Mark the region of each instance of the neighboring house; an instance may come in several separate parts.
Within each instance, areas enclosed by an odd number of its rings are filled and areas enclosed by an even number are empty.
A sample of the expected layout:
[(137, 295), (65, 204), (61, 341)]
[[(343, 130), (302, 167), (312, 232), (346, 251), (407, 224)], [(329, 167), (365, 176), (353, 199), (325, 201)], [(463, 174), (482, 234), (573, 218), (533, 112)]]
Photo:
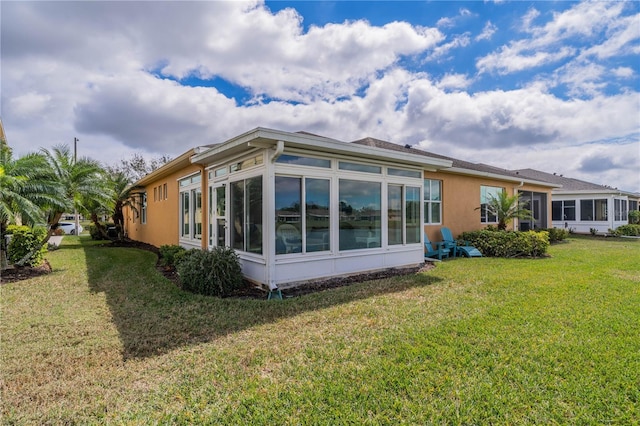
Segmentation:
[(520, 191), (533, 200), (538, 200), (539, 216), (535, 226), (545, 228), (550, 214), (550, 194), (554, 185), (520, 177), (506, 170), (476, 165), (373, 139), (347, 143), (303, 132), (294, 133), (258, 128), (219, 144), (192, 149), (135, 183), (139, 209), (127, 211), (126, 234), (132, 239), (156, 245), (177, 244), (190, 248), (233, 247), (239, 255), (245, 277), (274, 289), (306, 281), (397, 267), (416, 266), (424, 261), (423, 233), (427, 232), (433, 241), (440, 240), (439, 227), (448, 226), (457, 234), (498, 222), (480, 208), (487, 195), (498, 190)]
[(552, 226), (558, 228), (564, 228), (577, 233), (589, 233), (593, 231), (603, 234), (622, 225), (628, 224), (628, 211), (639, 209), (640, 194), (623, 191), (610, 187), (531, 169), (514, 170), (514, 172), (521, 176), (560, 185), (552, 191)]

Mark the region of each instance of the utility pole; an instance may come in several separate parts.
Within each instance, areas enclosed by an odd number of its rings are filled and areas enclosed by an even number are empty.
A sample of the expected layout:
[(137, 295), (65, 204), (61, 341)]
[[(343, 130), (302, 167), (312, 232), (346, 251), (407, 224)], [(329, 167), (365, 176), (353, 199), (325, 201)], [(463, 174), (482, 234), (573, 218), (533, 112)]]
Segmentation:
[[(75, 234), (79, 236), (79, 218), (77, 209), (75, 206), (75, 202), (74, 204), (74, 208), (75, 228)], [(77, 142), (80, 140), (76, 137), (74, 137), (74, 168), (77, 161)]]

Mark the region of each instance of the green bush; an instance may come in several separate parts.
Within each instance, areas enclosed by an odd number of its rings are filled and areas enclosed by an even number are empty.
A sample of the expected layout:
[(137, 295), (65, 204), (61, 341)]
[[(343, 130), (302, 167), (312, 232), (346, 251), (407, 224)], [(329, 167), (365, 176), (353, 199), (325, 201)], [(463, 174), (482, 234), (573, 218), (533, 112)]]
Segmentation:
[(243, 283), (239, 259), (234, 249), (223, 247), (216, 247), (210, 251), (195, 249), (184, 252), (177, 262), (176, 267), (183, 289), (194, 293), (222, 297), (230, 295), (236, 289), (240, 288)]
[(92, 240), (102, 240), (103, 238), (97, 227), (93, 224), (92, 224), (88, 226), (89, 233)]
[(569, 231), (565, 229), (559, 228), (546, 228), (548, 229), (543, 229), (540, 231), (546, 231), (548, 234), (549, 238), (549, 242), (552, 243), (559, 242), (565, 240), (569, 235)]
[[(89, 233), (92, 240), (104, 240), (105, 238), (100, 232), (96, 225), (92, 223), (88, 227)], [(112, 227), (116, 226), (112, 223), (104, 223), (106, 224), (102, 224), (107, 232), (110, 227)]]
[(630, 224), (626, 225), (623, 225), (619, 227), (615, 230), (610, 230), (610, 234), (617, 236), (640, 236), (640, 225), (636, 224)]
[(159, 261), (161, 265), (174, 267), (179, 259), (183, 256), (186, 251), (186, 249), (178, 245), (163, 245), (159, 247), (159, 255), (160, 257)]
[(631, 210), (630, 212), (629, 210), (628, 216), (629, 224), (640, 224), (640, 210)]
[(509, 258), (516, 257), (540, 257), (546, 254), (549, 244), (549, 233), (546, 231), (528, 231), (524, 232), (516, 231), (505, 231), (481, 230), (479, 231), (466, 232), (461, 235), (461, 239), (468, 241), (473, 246), (477, 248), (484, 256)]
[(8, 247), (8, 259), (13, 263), (17, 262), (30, 252), (36, 250), (33, 256), (24, 264), (27, 266), (37, 266), (41, 264), (47, 251), (47, 245), (41, 246), (41, 242), (47, 236), (47, 230), (42, 227), (30, 228), (26, 226), (18, 226), (12, 225), (8, 227), (7, 232), (13, 235)]

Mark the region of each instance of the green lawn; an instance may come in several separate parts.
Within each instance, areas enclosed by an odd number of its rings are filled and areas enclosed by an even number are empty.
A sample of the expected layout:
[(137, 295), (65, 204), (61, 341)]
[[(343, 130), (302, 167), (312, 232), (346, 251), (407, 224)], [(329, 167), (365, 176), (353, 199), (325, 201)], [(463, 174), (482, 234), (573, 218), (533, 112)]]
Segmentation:
[(532, 260), (479, 258), (444, 261), (429, 273), (368, 282), (282, 301), (222, 300), (183, 293), (155, 271), (153, 254), (133, 249), (96, 247), (87, 237), (66, 237), (60, 250), (48, 254), (54, 274), (1, 286), (0, 349), (2, 424), (124, 423), (145, 425), (151, 423), (270, 424), (638, 424), (640, 420), (640, 240), (576, 238), (550, 248), (550, 258)]

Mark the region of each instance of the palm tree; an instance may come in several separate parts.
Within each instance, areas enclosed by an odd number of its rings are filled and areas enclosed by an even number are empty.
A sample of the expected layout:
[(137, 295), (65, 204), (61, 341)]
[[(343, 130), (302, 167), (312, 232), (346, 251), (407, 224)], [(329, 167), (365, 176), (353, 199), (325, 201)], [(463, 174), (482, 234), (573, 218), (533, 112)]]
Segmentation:
[[(76, 210), (83, 211), (83, 204), (92, 201), (107, 205), (112, 198), (111, 193), (106, 182), (104, 170), (97, 161), (87, 158), (76, 159), (67, 145), (58, 145), (53, 147), (52, 151), (42, 148), (41, 152), (48, 165), (53, 180), (59, 188), (55, 202), (48, 204), (47, 223), (49, 230), (41, 245), (46, 244), (57, 226), (64, 212)], [(28, 254), (16, 264), (23, 265), (32, 254)]]
[(104, 240), (109, 238), (106, 227), (100, 221), (100, 217), (108, 215), (113, 212), (114, 204), (114, 193), (110, 187), (109, 178), (104, 178), (108, 180), (106, 184), (109, 191), (112, 193), (111, 198), (107, 199), (100, 199), (90, 198), (83, 200), (81, 212), (86, 216), (88, 216)]
[(123, 211), (124, 207), (128, 207), (137, 212), (137, 209), (132, 192), (133, 188), (127, 175), (123, 172), (117, 172), (111, 179), (111, 184), (115, 194), (114, 201), (114, 208), (112, 217), (117, 230), (119, 239), (123, 239), (124, 221), (124, 215)]
[(523, 203), (520, 199), (520, 192), (512, 196), (509, 196), (506, 191), (500, 191), (497, 196), (490, 195), (486, 208), (489, 214), (498, 217), (498, 230), (506, 230), (507, 222), (516, 218), (525, 220), (533, 218), (531, 211), (525, 208)]
[(49, 213), (48, 225), (56, 227), (64, 211), (83, 210), (83, 203), (92, 200), (107, 204), (111, 198), (111, 193), (104, 175), (104, 170), (98, 162), (86, 157), (76, 160), (67, 145), (56, 145), (52, 151), (42, 148), (41, 150), (53, 172), (56, 180), (64, 190), (63, 196), (64, 208), (58, 208), (52, 207)]
[(0, 139), (0, 233), (2, 240), (0, 245), (2, 251), (1, 258), (3, 268), (6, 254), (4, 243), (4, 236), (7, 225), (14, 223), (27, 223), (32, 225), (44, 222), (44, 206), (61, 206), (60, 200), (60, 188), (53, 177), (44, 156), (37, 154), (28, 154), (16, 160), (12, 159), (12, 151), (5, 141)]

